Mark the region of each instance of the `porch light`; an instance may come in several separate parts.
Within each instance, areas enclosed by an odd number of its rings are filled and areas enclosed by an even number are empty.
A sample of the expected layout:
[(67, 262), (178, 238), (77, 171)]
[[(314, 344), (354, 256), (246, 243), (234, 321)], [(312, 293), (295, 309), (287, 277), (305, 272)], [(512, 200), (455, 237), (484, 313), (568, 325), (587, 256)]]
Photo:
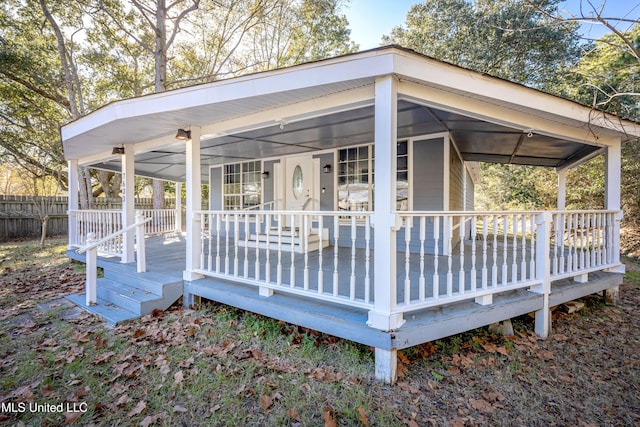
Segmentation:
[(323, 172), (326, 173), (330, 173), (331, 171), (331, 165), (329, 164), (327, 164), (323, 166)]
[(270, 175), (269, 171), (264, 171), (261, 176), (262, 176), (262, 179), (268, 179)]
[(178, 129), (175, 139), (185, 141), (191, 139), (191, 131), (180, 128), (181, 129)]
[(125, 154), (125, 150), (123, 146), (119, 147), (113, 147), (112, 151), (112, 155), (123, 155)]

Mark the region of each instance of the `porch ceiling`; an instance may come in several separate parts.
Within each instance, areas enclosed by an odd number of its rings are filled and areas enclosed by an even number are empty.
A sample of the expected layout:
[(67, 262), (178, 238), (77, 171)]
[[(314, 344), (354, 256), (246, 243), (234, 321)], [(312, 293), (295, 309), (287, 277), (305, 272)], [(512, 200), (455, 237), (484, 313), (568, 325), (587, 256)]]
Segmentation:
[[(464, 160), (555, 167), (560, 167), (594, 153), (598, 147), (532, 133), (468, 117), (455, 113), (416, 104), (406, 100), (399, 100), (398, 105), (398, 138), (406, 138), (442, 132), (450, 132)], [(292, 123), (276, 124), (258, 129), (213, 138), (203, 139), (201, 143), (202, 179), (207, 183), (209, 166), (254, 159), (276, 158), (292, 154), (311, 152), (374, 142), (374, 106), (366, 106), (350, 110), (329, 114)], [(184, 142), (176, 141), (158, 150), (136, 154), (135, 159), (136, 174), (176, 181), (184, 181), (186, 162)], [(111, 160), (95, 163), (91, 167), (116, 171), (121, 171), (119, 157)]]

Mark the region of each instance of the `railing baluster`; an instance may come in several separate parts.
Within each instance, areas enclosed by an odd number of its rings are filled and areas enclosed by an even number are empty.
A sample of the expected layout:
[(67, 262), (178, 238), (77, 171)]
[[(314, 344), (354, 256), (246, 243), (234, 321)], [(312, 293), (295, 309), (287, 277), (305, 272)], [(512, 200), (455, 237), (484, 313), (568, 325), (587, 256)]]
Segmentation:
[(498, 215), (494, 214), (493, 217), (493, 233), (494, 237), (493, 242), (493, 254), (492, 277), (492, 287), (496, 287), (498, 282), (498, 275), (497, 256), (498, 252), (497, 251), (497, 246), (498, 239), (497, 241), (498, 225)]
[(476, 254), (477, 248), (476, 249), (477, 229), (477, 216), (472, 214), (471, 219), (471, 227), (470, 225), (472, 251), (471, 256), (470, 284), (471, 292), (475, 292), (477, 288), (476, 258)]
[(411, 257), (410, 249), (411, 233), (412, 221), (412, 217), (406, 216), (404, 219), (404, 225), (405, 247), (405, 269), (404, 292), (404, 300), (405, 304), (409, 304), (411, 299), (410, 290), (411, 290), (410, 273), (410, 255)]
[(322, 294), (324, 290), (323, 287), (323, 280), (324, 282), (323, 275), (323, 217), (321, 214), (318, 218), (318, 231), (317, 233), (319, 241), (318, 246), (319, 244), (318, 251), (318, 263), (317, 282), (318, 280), (317, 290), (318, 294)]
[(265, 274), (265, 281), (270, 282), (271, 271), (270, 264), (271, 266), (270, 259), (270, 248), (271, 242), (270, 238), (271, 220), (271, 215), (267, 213), (265, 216), (265, 223), (266, 245), (266, 251)]
[(291, 288), (295, 287), (295, 250), (294, 245), (295, 247), (295, 214), (290, 214), (290, 245), (290, 282), (289, 284)]
[(370, 216), (366, 214), (365, 221), (365, 279), (364, 283), (365, 287), (365, 296), (364, 294), (365, 303), (370, 303), (370, 272), (369, 274), (370, 266), (370, 241), (371, 231)]
[[(200, 267), (204, 269), (205, 267), (204, 256), (205, 258), (205, 245), (204, 247), (205, 237), (206, 237), (208, 248), (208, 255), (206, 267), (208, 271), (212, 271), (212, 229), (211, 231), (212, 216), (215, 214), (209, 214), (202, 213), (200, 216), (200, 224), (201, 230), (199, 231), (201, 236), (202, 236), (201, 241)], [(209, 221), (208, 226), (206, 221), (208, 217)]]
[(309, 290), (309, 266), (308, 251), (309, 253), (308, 244), (308, 234), (309, 226), (308, 221), (309, 217), (306, 213), (301, 219), (302, 220), (303, 230), (302, 234), (303, 234), (304, 265), (303, 278), (303, 284), (304, 290)]
[(229, 256), (230, 248), (229, 244), (230, 242), (230, 235), (229, 237), (230, 231), (230, 226), (229, 222), (230, 220), (230, 216), (231, 215), (227, 214), (224, 216), (225, 226), (225, 270), (224, 270), (227, 275), (230, 273), (230, 260)]
[(249, 215), (244, 214), (244, 251), (243, 276), (245, 279), (248, 278), (249, 272), (249, 243), (248, 243), (250, 235), (250, 228)]
[(580, 213), (580, 246), (579, 263), (579, 267), (580, 269), (584, 269), (586, 267), (585, 262), (585, 242), (584, 238), (585, 232), (585, 218), (584, 213)]
[(501, 283), (503, 286), (507, 284), (508, 280), (508, 228), (509, 230), (508, 223), (508, 218), (509, 220), (508, 214), (503, 214), (503, 249), (502, 272), (502, 279)]
[[(221, 221), (221, 214), (217, 214), (215, 217), (215, 221), (216, 243), (215, 266), (215, 272), (218, 273), (220, 272), (220, 243)], [(210, 227), (212, 226), (210, 223)]]
[(488, 227), (488, 216), (483, 214), (483, 231), (482, 238), (483, 242), (482, 255), (482, 281), (481, 283), (482, 289), (487, 289), (488, 285), (487, 256), (488, 258), (487, 251)]
[(238, 242), (240, 234), (239, 233), (239, 215), (235, 213), (234, 218), (234, 275), (236, 278), (239, 274), (239, 247)]
[(355, 274), (356, 260), (356, 241), (357, 233), (356, 222), (356, 218), (353, 214), (351, 217), (351, 268), (350, 285), (350, 289), (349, 296), (350, 300), (355, 300), (355, 288), (356, 278)]
[(444, 217), (446, 226), (445, 231), (447, 235), (447, 261), (448, 267), (446, 279), (447, 281), (447, 296), (453, 296), (453, 283), (452, 264), (453, 250), (452, 246), (453, 224), (453, 218), (448, 215)]
[(420, 216), (420, 262), (419, 291), (419, 299), (422, 303), (425, 299), (426, 289), (425, 277), (424, 272), (425, 268), (424, 257), (424, 247), (426, 235), (426, 216)]
[(596, 262), (598, 265), (602, 265), (602, 244), (601, 240), (602, 230), (602, 214), (600, 213), (596, 215), (596, 221), (597, 225), (596, 232), (597, 230), (596, 239), (596, 246), (597, 250), (596, 255)]
[(255, 228), (256, 244), (255, 249), (254, 272), (254, 280), (260, 280), (260, 250), (259, 252), (260, 246), (260, 218), (257, 213), (255, 216)]
[(464, 269), (465, 259), (465, 217), (460, 215), (459, 220), (459, 246), (460, 248), (459, 253), (459, 257), (460, 267), (458, 281), (458, 290), (460, 294), (464, 294), (466, 285), (465, 284), (465, 273)]
[(276, 280), (278, 285), (282, 285), (282, 225), (282, 214), (278, 213), (277, 216), (277, 237), (278, 241), (277, 243), (278, 247), (277, 262), (277, 276)]
[[(531, 239), (530, 248), (530, 258), (529, 279), (532, 280), (535, 278), (535, 238), (536, 234), (535, 229), (536, 226), (535, 221), (535, 215), (530, 213), (530, 226), (529, 224), (530, 232), (530, 241)], [(556, 238), (557, 240), (557, 233)], [(553, 245), (556, 246), (558, 245)]]
[(526, 246), (526, 228), (527, 222), (525, 213), (521, 217), (521, 231), (522, 235), (521, 240), (521, 268), (520, 266), (521, 281), (526, 281), (526, 273), (527, 269), (526, 254), (527, 251)]
[(439, 257), (439, 252), (440, 216), (433, 217), (433, 221), (434, 251), (434, 267), (433, 282), (432, 284), (433, 288), (433, 298), (439, 298)]
[(339, 217), (334, 215), (334, 261), (333, 284), (333, 296), (337, 297), (339, 293), (339, 284), (338, 263), (339, 255), (338, 251), (339, 247), (339, 236), (340, 230)]
[(513, 283), (517, 283), (518, 270), (517, 261), (517, 239), (518, 223), (519, 223), (517, 214), (512, 215), (512, 230), (513, 234), (512, 241), (513, 246), (512, 251), (512, 264), (511, 268), (512, 280)]

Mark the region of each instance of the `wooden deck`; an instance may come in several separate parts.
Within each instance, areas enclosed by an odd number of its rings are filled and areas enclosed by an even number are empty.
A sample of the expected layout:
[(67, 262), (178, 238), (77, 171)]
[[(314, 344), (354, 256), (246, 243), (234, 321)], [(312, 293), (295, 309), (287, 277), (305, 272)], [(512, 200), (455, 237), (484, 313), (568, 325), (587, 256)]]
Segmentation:
[[(368, 308), (364, 307), (353, 307), (275, 290), (271, 297), (260, 296), (257, 286), (243, 283), (231, 277), (206, 277), (198, 280), (184, 282), (185, 301), (189, 304), (194, 296), (201, 297), (368, 345), (387, 350), (405, 348), (539, 310), (543, 308), (543, 295), (529, 292), (525, 287), (495, 294), (492, 305), (480, 305), (469, 299), (410, 312), (405, 314), (406, 323), (397, 331), (385, 332), (367, 327)], [(179, 234), (147, 238), (147, 266), (150, 273), (174, 276), (181, 275), (185, 267), (185, 237)], [(618, 273), (593, 272), (586, 283), (579, 283), (567, 278), (552, 282), (551, 306), (614, 287), (622, 283), (622, 275)], [(331, 293), (330, 273), (334, 270), (333, 259), (333, 247), (324, 250), (323, 271), (326, 267), (324, 290)], [(352, 263), (339, 261), (340, 288), (348, 287)], [(295, 286), (302, 286), (304, 270), (304, 256), (295, 254)], [(312, 290), (318, 288), (317, 271), (310, 270), (308, 286)], [(401, 284), (406, 277), (403, 272), (398, 274), (398, 301), (402, 301), (404, 288)], [(351, 248), (340, 248), (338, 260), (350, 260)], [(283, 283), (289, 287), (289, 267), (282, 271)], [(362, 266), (356, 266), (356, 282), (364, 279)], [(254, 268), (255, 252), (248, 250), (249, 268)], [(425, 276), (434, 275), (433, 266), (425, 266)], [(271, 265), (272, 270), (277, 263), (277, 252), (273, 251)], [(398, 266), (406, 261), (404, 253), (398, 253)], [(459, 261), (452, 260), (452, 271), (459, 271)], [(449, 268), (444, 258), (438, 265)], [(446, 292), (446, 284), (440, 283), (441, 292)], [(371, 300), (373, 300), (373, 277), (371, 277)], [(224, 269), (224, 254), (221, 254), (221, 269)], [(233, 264), (230, 262), (228, 273), (233, 274)], [(309, 254), (309, 258), (319, 256), (317, 251)], [(412, 278), (417, 278), (417, 272), (411, 271)], [(454, 282), (454, 289), (458, 289), (457, 277)], [(308, 260), (306, 265), (317, 265)], [(239, 270), (237, 275), (242, 276), (244, 271)], [(243, 258), (242, 248), (237, 248)], [(446, 276), (446, 270), (438, 270)], [(274, 269), (270, 274), (275, 277)]]

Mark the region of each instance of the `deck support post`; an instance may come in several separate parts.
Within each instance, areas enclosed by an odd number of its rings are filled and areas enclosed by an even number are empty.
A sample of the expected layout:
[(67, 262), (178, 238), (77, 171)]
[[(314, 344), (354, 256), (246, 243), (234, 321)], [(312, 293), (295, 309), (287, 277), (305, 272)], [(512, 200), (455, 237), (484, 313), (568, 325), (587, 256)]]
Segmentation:
[[(87, 306), (91, 306), (97, 304), (97, 247), (94, 247), (86, 251), (86, 255), (85, 268), (86, 272), (85, 295), (85, 302)], [(88, 246), (93, 244), (97, 241), (95, 233), (88, 233), (86, 244)]]
[(542, 337), (547, 337), (551, 331), (551, 312), (549, 304), (549, 299), (551, 288), (549, 247), (550, 247), (550, 235), (552, 220), (552, 214), (549, 212), (544, 212), (536, 217), (537, 230), (536, 235), (535, 261), (536, 279), (541, 281), (541, 284), (533, 286), (529, 289), (532, 292), (542, 294), (543, 301), (542, 308), (535, 312), (535, 333)]
[(619, 286), (615, 286), (605, 290), (604, 293), (605, 303), (609, 305), (617, 305), (619, 297)]
[(78, 241), (76, 224), (77, 218), (75, 212), (78, 208), (79, 204), (79, 186), (78, 161), (74, 159), (68, 161), (68, 212), (67, 210), (68, 218), (68, 249), (73, 249), (75, 244), (82, 243)]
[(185, 141), (186, 157), (186, 235), (186, 265), (183, 274), (183, 280), (192, 281), (203, 277), (194, 271), (199, 264), (200, 256), (201, 230), (200, 216), (194, 213), (201, 208), (201, 186), (200, 141), (201, 131), (200, 127), (191, 127), (191, 139)]
[[(124, 154), (121, 155), (122, 177), (122, 226), (125, 228), (135, 223), (135, 185), (134, 148), (132, 144), (124, 144)], [(129, 263), (134, 261), (135, 247), (134, 248), (135, 234), (135, 230), (131, 230), (124, 233), (123, 238), (123, 251), (121, 263)]]
[(390, 350), (386, 350), (378, 348), (375, 348), (375, 375), (378, 380), (381, 380), (390, 384), (394, 384), (397, 378), (397, 349), (393, 348)]

